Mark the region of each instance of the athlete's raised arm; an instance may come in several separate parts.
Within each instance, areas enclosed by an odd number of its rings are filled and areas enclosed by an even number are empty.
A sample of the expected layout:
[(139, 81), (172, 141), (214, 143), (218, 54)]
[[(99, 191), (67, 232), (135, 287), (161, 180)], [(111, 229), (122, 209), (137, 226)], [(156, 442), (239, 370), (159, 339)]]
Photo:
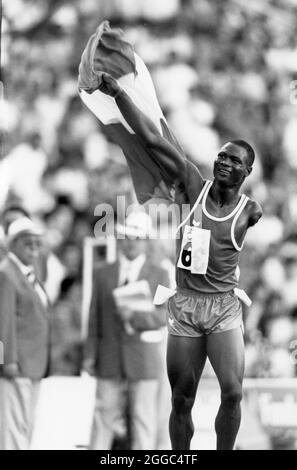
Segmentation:
[(138, 137), (141, 138), (152, 157), (161, 165), (171, 178), (180, 181), (188, 188), (191, 186), (191, 181), (195, 176), (196, 184), (203, 181), (201, 176), (196, 166), (192, 164), (168, 141), (162, 136), (155, 125), (133, 102), (126, 92), (122, 89), (117, 81), (108, 74), (104, 73), (102, 76), (102, 81), (98, 88), (102, 92), (114, 98), (123, 116)]

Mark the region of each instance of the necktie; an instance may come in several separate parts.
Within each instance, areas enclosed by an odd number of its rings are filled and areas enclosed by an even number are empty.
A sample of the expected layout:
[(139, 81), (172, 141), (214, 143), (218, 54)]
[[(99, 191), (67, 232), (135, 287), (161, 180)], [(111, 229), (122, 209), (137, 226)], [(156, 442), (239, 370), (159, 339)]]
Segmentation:
[(40, 298), (44, 306), (47, 306), (48, 304), (47, 296), (42, 286), (39, 282), (35, 274), (34, 270), (32, 270), (27, 274), (27, 278), (29, 282), (32, 286)]

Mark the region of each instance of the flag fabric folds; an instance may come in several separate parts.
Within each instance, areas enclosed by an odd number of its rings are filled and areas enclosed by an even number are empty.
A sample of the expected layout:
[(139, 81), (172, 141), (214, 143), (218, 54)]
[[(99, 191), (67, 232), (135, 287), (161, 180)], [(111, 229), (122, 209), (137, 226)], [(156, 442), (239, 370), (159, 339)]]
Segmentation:
[(142, 60), (134, 51), (129, 42), (125, 40), (123, 32), (118, 29), (112, 29), (107, 21), (103, 21), (90, 38), (82, 55), (79, 71), (78, 86), (79, 94), (83, 102), (100, 121), (104, 131), (110, 139), (121, 147), (126, 158), (138, 201), (141, 205), (153, 198), (161, 198), (171, 201), (173, 200), (173, 182), (159, 164), (150, 155), (142, 142), (130, 127), (123, 117), (114, 99), (96, 89), (100, 83), (102, 72), (108, 73), (115, 78), (140, 110), (152, 120), (161, 134), (181, 152), (183, 152), (169, 128), (160, 107), (149, 71)]

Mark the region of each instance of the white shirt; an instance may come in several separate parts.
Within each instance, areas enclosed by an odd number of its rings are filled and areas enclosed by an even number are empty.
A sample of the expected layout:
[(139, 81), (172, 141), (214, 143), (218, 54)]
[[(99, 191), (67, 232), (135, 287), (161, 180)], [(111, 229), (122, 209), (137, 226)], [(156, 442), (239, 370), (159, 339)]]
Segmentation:
[(124, 285), (127, 279), (129, 283), (130, 282), (135, 282), (138, 278), (141, 270), (146, 260), (146, 254), (141, 254), (133, 260), (128, 260), (122, 253), (119, 258), (119, 286)]
[(14, 262), (25, 277), (26, 277), (34, 270), (33, 266), (27, 266), (21, 262), (21, 261), (14, 253), (10, 252), (9, 251), (8, 257)]
[[(126, 258), (122, 253), (119, 258), (120, 265), (119, 272), (119, 286), (122, 286), (127, 279), (129, 283), (130, 282), (135, 282), (138, 278), (141, 270), (146, 260), (146, 255), (141, 253), (138, 257), (131, 261)], [(160, 329), (144, 331), (140, 334), (141, 341), (149, 343), (159, 343), (163, 338), (163, 329), (159, 328)], [(129, 325), (129, 321), (125, 323)]]
[(36, 277), (36, 281), (33, 285), (28, 278), (30, 274), (34, 274), (35, 276), (35, 270), (33, 266), (31, 265), (27, 266), (21, 262), (21, 261), (14, 253), (10, 252), (9, 251), (8, 257), (14, 262), (21, 272), (28, 280), (28, 282), (32, 285), (36, 292), (39, 296), (43, 305), (46, 307), (48, 306), (48, 299), (46, 294), (44, 290)]

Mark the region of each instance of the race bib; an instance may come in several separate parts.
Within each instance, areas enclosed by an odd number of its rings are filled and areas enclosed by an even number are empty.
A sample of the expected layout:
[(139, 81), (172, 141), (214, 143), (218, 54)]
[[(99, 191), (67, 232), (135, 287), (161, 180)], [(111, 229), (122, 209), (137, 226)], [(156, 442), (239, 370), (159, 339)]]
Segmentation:
[(186, 225), (184, 230), (180, 253), (177, 265), (177, 267), (191, 271), (194, 274), (206, 274), (209, 258), (210, 234), (210, 230), (202, 229), (197, 227), (193, 227)]
[(210, 236), (211, 232), (210, 230), (203, 229), (196, 227), (192, 227), (192, 238), (191, 261), (191, 272), (194, 274), (206, 274), (208, 265), (209, 257)]
[(194, 228), (188, 225), (185, 225), (181, 246), (181, 248), (179, 258), (177, 265), (177, 267), (191, 271), (192, 259), (192, 229)]

